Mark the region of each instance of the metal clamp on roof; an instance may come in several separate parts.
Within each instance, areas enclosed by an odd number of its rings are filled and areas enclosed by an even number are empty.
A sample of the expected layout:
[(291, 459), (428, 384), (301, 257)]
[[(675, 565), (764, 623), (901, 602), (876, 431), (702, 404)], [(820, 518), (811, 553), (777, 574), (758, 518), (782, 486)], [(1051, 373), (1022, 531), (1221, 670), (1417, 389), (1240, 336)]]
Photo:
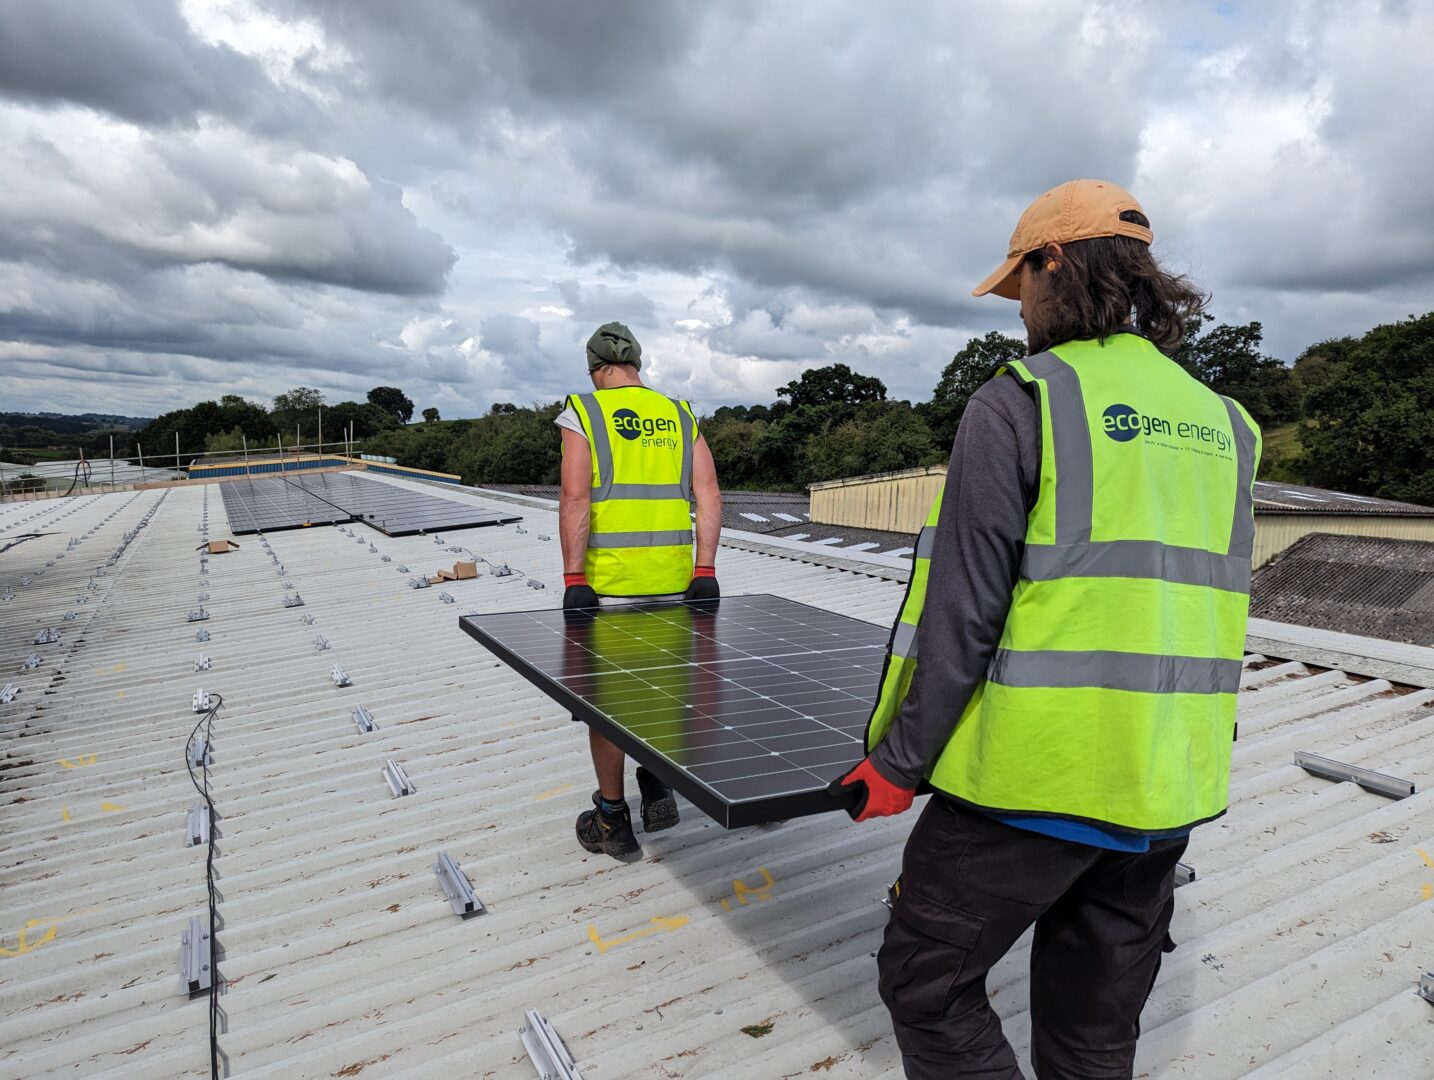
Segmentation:
[(76, 611), (71, 610), (64, 613), (62, 616), (62, 621), (74, 621), (76, 617)]
[(186, 816), (186, 846), (200, 846), (210, 843), (211, 833), (211, 820), (210, 809), (207, 803), (201, 800), (196, 800), (189, 809)]
[(1313, 775), (1340, 782), (1351, 782), (1368, 791), (1394, 799), (1403, 799), (1416, 794), (1416, 788), (1413, 782), (1302, 751), (1295, 751), (1293, 763)]
[(39, 631), (34, 635), (33, 644), (45, 644), (58, 642), (61, 637), (61, 632), (53, 628), (47, 628)]
[(296, 592), (284, 596), (282, 605), (286, 608), (304, 606), (304, 602), (301, 596)]
[(314, 616), (310, 613), (305, 613), (301, 618), (301, 622), (305, 625), (313, 625), (316, 621)]
[(21, 690), (17, 683), (9, 682), (0, 687), (0, 703), (8, 703), (12, 701)]
[(335, 685), (339, 687), (346, 687), (350, 685), (352, 681), (344, 669), (340, 666), (336, 664), (331, 669), (331, 678)]
[(211, 990), (213, 986), (213, 972), (211, 968), (212, 951), (209, 933), (201, 916), (191, 916), (181, 938), (180, 961), (182, 987), (190, 997)]
[(408, 567), (404, 564), (399, 564), (397, 568), (397, 572), (404, 574), (408, 573), (409, 571)]
[(352, 715), (359, 733), (367, 734), (377, 730), (378, 726), (371, 713), (366, 707), (360, 705), (353, 710)]
[(209, 632), (205, 629), (201, 629), (196, 632), (195, 640), (198, 642), (206, 642), (210, 640)]
[(1434, 971), (1429, 972), (1425, 972), (1421, 977), (1417, 992), (1422, 997), (1427, 1001), (1434, 1005)]
[(22, 663), (21, 670), (32, 670), (39, 667), (42, 662), (42, 657), (37, 653), (31, 653)]
[(544, 1080), (582, 1080), (581, 1074), (561, 1038), (544, 1016), (535, 1009), (527, 1009), (524, 1015), (524, 1024), (519, 1029), (520, 1038), (530, 1060)]
[(325, 651), (330, 649), (331, 645), (328, 639), (321, 634), (314, 639), (314, 646), (316, 651)]
[(401, 765), (393, 759), (386, 759), (382, 769), (382, 773), (395, 798), (410, 795), (416, 793), (416, 787), (407, 776)]
[(536, 590), (542, 590), (546, 588), (544, 583), (535, 579), (529, 578), (527, 582), (527, 586)]
[(192, 609), (188, 612), (186, 617), (188, 622), (204, 621), (210, 618), (208, 611), (202, 608)]
[(448, 605), (456, 602), (455, 597), (445, 591), (440, 593), (440, 600)]
[(188, 762), (191, 767), (203, 767), (213, 763), (208, 740), (201, 737), (194, 740), (190, 747)]
[(1192, 865), (1182, 861), (1177, 863), (1174, 873), (1174, 886), (1177, 888), (1191, 883), (1197, 879), (1196, 869)]
[(496, 577), (512, 576), (513, 572), (506, 564), (501, 564), (496, 566), (492, 566), (490, 570), (491, 576)]
[(201, 654), (194, 660), (194, 670), (199, 671), (210, 670), (212, 665), (211, 659), (207, 655)]
[(196, 713), (208, 713), (213, 707), (213, 703), (211, 695), (205, 689), (201, 688), (194, 693), (193, 700), (193, 711)]
[(464, 919), (486, 913), (486, 908), (474, 891), (471, 884), (446, 851), (439, 851), (437, 861), (432, 867), (443, 891), (455, 914)]
[(385, 554), (381, 556), (381, 561), (387, 563), (392, 561), (392, 556)]

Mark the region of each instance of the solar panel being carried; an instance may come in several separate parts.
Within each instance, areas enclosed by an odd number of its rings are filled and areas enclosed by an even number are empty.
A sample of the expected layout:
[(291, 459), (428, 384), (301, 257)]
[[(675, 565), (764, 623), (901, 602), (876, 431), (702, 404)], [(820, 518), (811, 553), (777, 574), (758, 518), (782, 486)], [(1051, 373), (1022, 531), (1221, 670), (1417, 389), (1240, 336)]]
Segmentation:
[(391, 536), (510, 523), (522, 520), (520, 515), (417, 492), (351, 473), (323, 473), (255, 479), (248, 478), (222, 482), (221, 488), (232, 532), (240, 534), (360, 520)]
[(865, 726), (875, 698), (889, 633), (886, 628), (771, 595), (725, 597), (719, 601), (649, 603), (572, 611), (529, 611), (461, 617), (461, 628), (564, 707), (603, 734), (728, 829), (843, 808), (826, 787), (862, 759)]

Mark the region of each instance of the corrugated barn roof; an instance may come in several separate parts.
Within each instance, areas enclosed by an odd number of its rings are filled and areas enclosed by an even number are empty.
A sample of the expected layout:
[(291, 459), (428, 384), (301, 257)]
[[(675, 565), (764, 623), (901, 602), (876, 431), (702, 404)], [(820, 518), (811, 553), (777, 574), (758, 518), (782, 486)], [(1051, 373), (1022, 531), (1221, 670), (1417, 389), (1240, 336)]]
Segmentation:
[[(873, 1077), (901, 1073), (872, 959), (888, 913), (881, 902), (915, 815), (856, 826), (840, 813), (727, 833), (686, 803), (678, 827), (643, 840), (646, 859), (628, 866), (580, 851), (571, 830), (594, 785), (585, 739), (564, 713), (457, 629), (460, 614), (559, 604), (561, 573), (553, 509), (525, 500), (523, 525), (393, 539), (356, 525), (272, 533), (200, 563), (201, 523), (225, 537), (224, 505), (211, 485), (0, 506), (0, 541), (39, 532), (0, 557), (0, 682), (19, 689), (0, 709), (0, 1075), (192, 1077), (208, 1073), (208, 1001), (180, 991), (180, 935), (206, 905), (205, 846), (187, 846), (187, 813), (197, 798), (185, 761), (198, 689), (224, 697), (211, 731), (223, 1056), (233, 1076), (533, 1078), (518, 1032), (526, 1008), (540, 1009), (562, 1036), (585, 1077)], [(1147, 1008), (1137, 1074), (1153, 1077), (1427, 1077), (1434, 1073), (1434, 1008), (1415, 993), (1421, 972), (1434, 966), (1434, 802), (1423, 787), (1434, 766), (1434, 692), (1357, 674), (1382, 643), (1352, 637), (1351, 671), (1308, 666), (1269, 649), (1247, 660), (1229, 815), (1197, 831), (1187, 857), (1198, 877), (1177, 892), (1176, 940)], [(841, 551), (838, 570), (797, 544), (766, 547), (735, 535), (718, 559), (725, 593), (775, 593), (883, 624), (892, 620), (904, 589), (894, 561)], [(1311, 775), (1291, 762), (1302, 750), (1416, 782), (1419, 793), (1400, 800)], [(995, 968), (989, 990), (1018, 1049), (1027, 1043), (1026, 945)], [(408, 578), (453, 563), (456, 545), (525, 573), (410, 589)], [(488, 910), (468, 920), (455, 917), (432, 869), (440, 850), (453, 857)], [(382, 771), (386, 760), (398, 761), (417, 791), (395, 799)], [(362, 706), (378, 727), (360, 734), (353, 713)], [(1264, 643), (1279, 644), (1281, 627), (1263, 624)]]

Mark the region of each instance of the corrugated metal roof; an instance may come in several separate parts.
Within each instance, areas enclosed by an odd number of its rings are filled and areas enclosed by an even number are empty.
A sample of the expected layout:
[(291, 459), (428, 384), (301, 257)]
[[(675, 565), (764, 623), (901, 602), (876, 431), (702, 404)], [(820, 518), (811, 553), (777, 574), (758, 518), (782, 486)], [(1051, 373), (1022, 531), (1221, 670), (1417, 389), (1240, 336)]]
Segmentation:
[(1434, 508), (1392, 500), (1357, 495), (1308, 486), (1272, 481), (1255, 481), (1255, 505), (1257, 512), (1280, 512), (1394, 515), (1407, 516), (1434, 516)]
[(1254, 573), (1251, 614), (1262, 618), (1418, 644), (1434, 644), (1434, 542), (1380, 537), (1317, 534), (1305, 536)]
[[(256, 542), (209, 560), (207, 622), (185, 622), (198, 597), (198, 527), (206, 497), (213, 535), (225, 535), (222, 503), (213, 489), (190, 487), (0, 507), (0, 533), (47, 531), (0, 559), (0, 663), (23, 690), (0, 710), (0, 818), (6, 839), (0, 875), (0, 1074), (175, 1077), (207, 1072), (207, 1003), (180, 996), (176, 955), (183, 923), (205, 905), (203, 849), (184, 847), (185, 812), (196, 797), (183, 762), (197, 687), (223, 694), (213, 747), (226, 1032), (219, 1039), (235, 1076), (534, 1076), (515, 1034), (525, 1008), (538, 1008), (557, 1026), (586, 1076), (876, 1076), (900, 1073), (872, 960), (887, 913), (880, 904), (914, 815), (855, 827), (840, 814), (727, 833), (687, 805), (676, 829), (643, 840), (647, 859), (628, 867), (578, 850), (571, 825), (593, 787), (585, 740), (563, 713), (456, 629), (457, 615), (559, 602), (555, 514), (531, 503), (523, 526), (397, 539), (327, 527), (269, 535), (285, 577)], [(1399, 802), (1308, 776), (1289, 762), (1300, 748), (1422, 781), (1434, 764), (1434, 692), (1256, 657), (1247, 671), (1229, 816), (1197, 831), (1188, 857), (1200, 876), (1177, 894), (1176, 939), (1145, 1015), (1138, 1074), (1199, 1077), (1430, 1076), (1434, 1011), (1413, 992), (1421, 969), (1433, 966), (1434, 804), (1425, 792)], [(901, 582), (743, 550), (724, 549), (718, 562), (725, 592), (772, 592), (883, 623), (895, 615)], [(451, 563), (456, 543), (555, 586), (538, 592), (492, 576), (411, 591), (407, 577)], [(994, 970), (989, 987), (1015, 1044), (1027, 1043), (1025, 945)], [(458, 861), (490, 912), (465, 922), (452, 915), (430, 868), (441, 848)], [(418, 792), (394, 800), (379, 772), (386, 757), (401, 761)], [(154, 515), (91, 590), (88, 577), (152, 508)], [(358, 704), (371, 710), (380, 730), (360, 736), (350, 715)], [(34, 646), (36, 630), (61, 628), (58, 644)], [(329, 677), (338, 662), (354, 680), (342, 690)], [(42, 665), (21, 674), (20, 662), (38, 650)], [(295, 590), (306, 606), (282, 607)]]

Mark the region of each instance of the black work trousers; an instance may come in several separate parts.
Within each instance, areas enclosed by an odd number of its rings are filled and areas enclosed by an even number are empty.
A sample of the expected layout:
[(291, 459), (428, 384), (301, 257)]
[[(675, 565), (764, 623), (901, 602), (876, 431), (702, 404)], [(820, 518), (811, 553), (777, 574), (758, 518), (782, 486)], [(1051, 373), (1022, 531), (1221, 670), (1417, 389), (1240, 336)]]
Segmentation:
[(912, 1080), (1021, 1080), (1022, 1073), (986, 992), (987, 973), (1034, 922), (1030, 977), (1032, 1062), (1040, 1080), (1102, 1080), (1131, 1077), (1141, 1014), (1169, 941), (1174, 869), (1186, 846), (1186, 838), (1153, 842), (1149, 853), (1129, 854), (1060, 840), (1013, 827), (933, 795), (910, 836), (904, 853), (900, 889), (878, 958), (880, 994), (890, 1012), (907, 1075)]

